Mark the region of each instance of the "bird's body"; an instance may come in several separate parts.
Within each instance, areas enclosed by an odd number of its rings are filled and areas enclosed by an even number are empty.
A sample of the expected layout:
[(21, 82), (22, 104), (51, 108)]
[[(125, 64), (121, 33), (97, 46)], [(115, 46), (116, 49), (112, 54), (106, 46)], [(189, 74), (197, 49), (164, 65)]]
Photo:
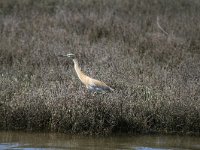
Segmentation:
[(73, 59), (74, 65), (75, 70), (79, 78), (84, 85), (85, 83), (86, 88), (91, 91), (96, 92), (108, 91), (112, 91), (115, 89), (113, 89), (104, 83), (104, 82), (91, 78), (83, 73), (80, 68), (78, 64), (78, 63), (77, 59)]

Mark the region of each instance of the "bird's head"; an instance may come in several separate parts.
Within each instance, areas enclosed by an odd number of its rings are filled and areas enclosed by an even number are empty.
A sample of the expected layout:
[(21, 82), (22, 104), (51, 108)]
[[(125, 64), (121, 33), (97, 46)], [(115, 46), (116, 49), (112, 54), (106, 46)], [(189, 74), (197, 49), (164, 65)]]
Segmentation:
[(68, 56), (66, 57), (70, 58), (75, 59), (75, 55), (71, 53), (70, 53), (66, 55)]
[(66, 55), (57, 55), (60, 57), (67, 57), (73, 59), (75, 59), (75, 55), (71, 53), (70, 53)]
[(73, 60), (74, 64), (78, 64), (78, 62), (74, 54), (70, 53), (69, 54), (63, 55), (62, 54), (57, 56), (61, 57), (65, 57), (69, 58)]

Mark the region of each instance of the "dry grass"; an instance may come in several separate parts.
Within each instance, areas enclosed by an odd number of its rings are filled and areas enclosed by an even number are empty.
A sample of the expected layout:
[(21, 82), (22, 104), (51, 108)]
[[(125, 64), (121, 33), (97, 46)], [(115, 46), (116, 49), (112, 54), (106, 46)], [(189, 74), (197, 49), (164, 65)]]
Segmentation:
[[(199, 18), (200, 12), (200, 2), (196, 0), (182, 0), (178, 1), (166, 0), (100, 0), (77, 1), (71, 0), (64, 1), (48, 0), (1, 0), (0, 5), (0, 119), (0, 130), (31, 130), (36, 131), (40, 130), (94, 134), (109, 134), (118, 132), (143, 133), (189, 133), (200, 134), (200, 129), (200, 22)], [(114, 93), (101, 94), (93, 96), (87, 92), (76, 76), (71, 62), (62, 58), (58, 58), (57, 54), (65, 54), (70, 52), (76, 54), (84, 71), (91, 76), (104, 81), (115, 89)], [(169, 34), (164, 34), (157, 25), (157, 16), (161, 26)]]

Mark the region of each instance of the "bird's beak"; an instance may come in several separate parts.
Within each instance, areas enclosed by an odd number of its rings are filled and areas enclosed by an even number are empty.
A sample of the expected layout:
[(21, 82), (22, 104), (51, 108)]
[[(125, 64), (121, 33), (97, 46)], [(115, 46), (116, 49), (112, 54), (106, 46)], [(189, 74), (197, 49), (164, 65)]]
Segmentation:
[(69, 57), (70, 58), (75, 56), (76, 55), (72, 54), (63, 55), (62, 54), (57, 56), (62, 57)]
[(56, 55), (59, 57), (69, 57), (66, 55)]
[(70, 53), (70, 54), (65, 55), (68, 57), (74, 57), (76, 55)]

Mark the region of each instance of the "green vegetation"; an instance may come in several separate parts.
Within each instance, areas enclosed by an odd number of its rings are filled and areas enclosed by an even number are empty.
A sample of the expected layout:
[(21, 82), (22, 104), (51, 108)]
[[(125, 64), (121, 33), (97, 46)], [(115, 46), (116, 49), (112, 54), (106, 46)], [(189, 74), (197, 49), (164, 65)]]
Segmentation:
[[(168, 133), (199, 134), (200, 130), (200, 22), (200, 1), (194, 0), (87, 0), (0, 0), (0, 106), (0, 130), (14, 130), (49, 131), (94, 134), (110, 134), (119, 132), (128, 133)], [(89, 75), (105, 82), (116, 90), (112, 93), (91, 95), (80, 82), (75, 74), (72, 62), (66, 59), (58, 58), (57, 54), (65, 54), (70, 52), (76, 54), (83, 70)], [(163, 32), (159, 25), (167, 32)]]

